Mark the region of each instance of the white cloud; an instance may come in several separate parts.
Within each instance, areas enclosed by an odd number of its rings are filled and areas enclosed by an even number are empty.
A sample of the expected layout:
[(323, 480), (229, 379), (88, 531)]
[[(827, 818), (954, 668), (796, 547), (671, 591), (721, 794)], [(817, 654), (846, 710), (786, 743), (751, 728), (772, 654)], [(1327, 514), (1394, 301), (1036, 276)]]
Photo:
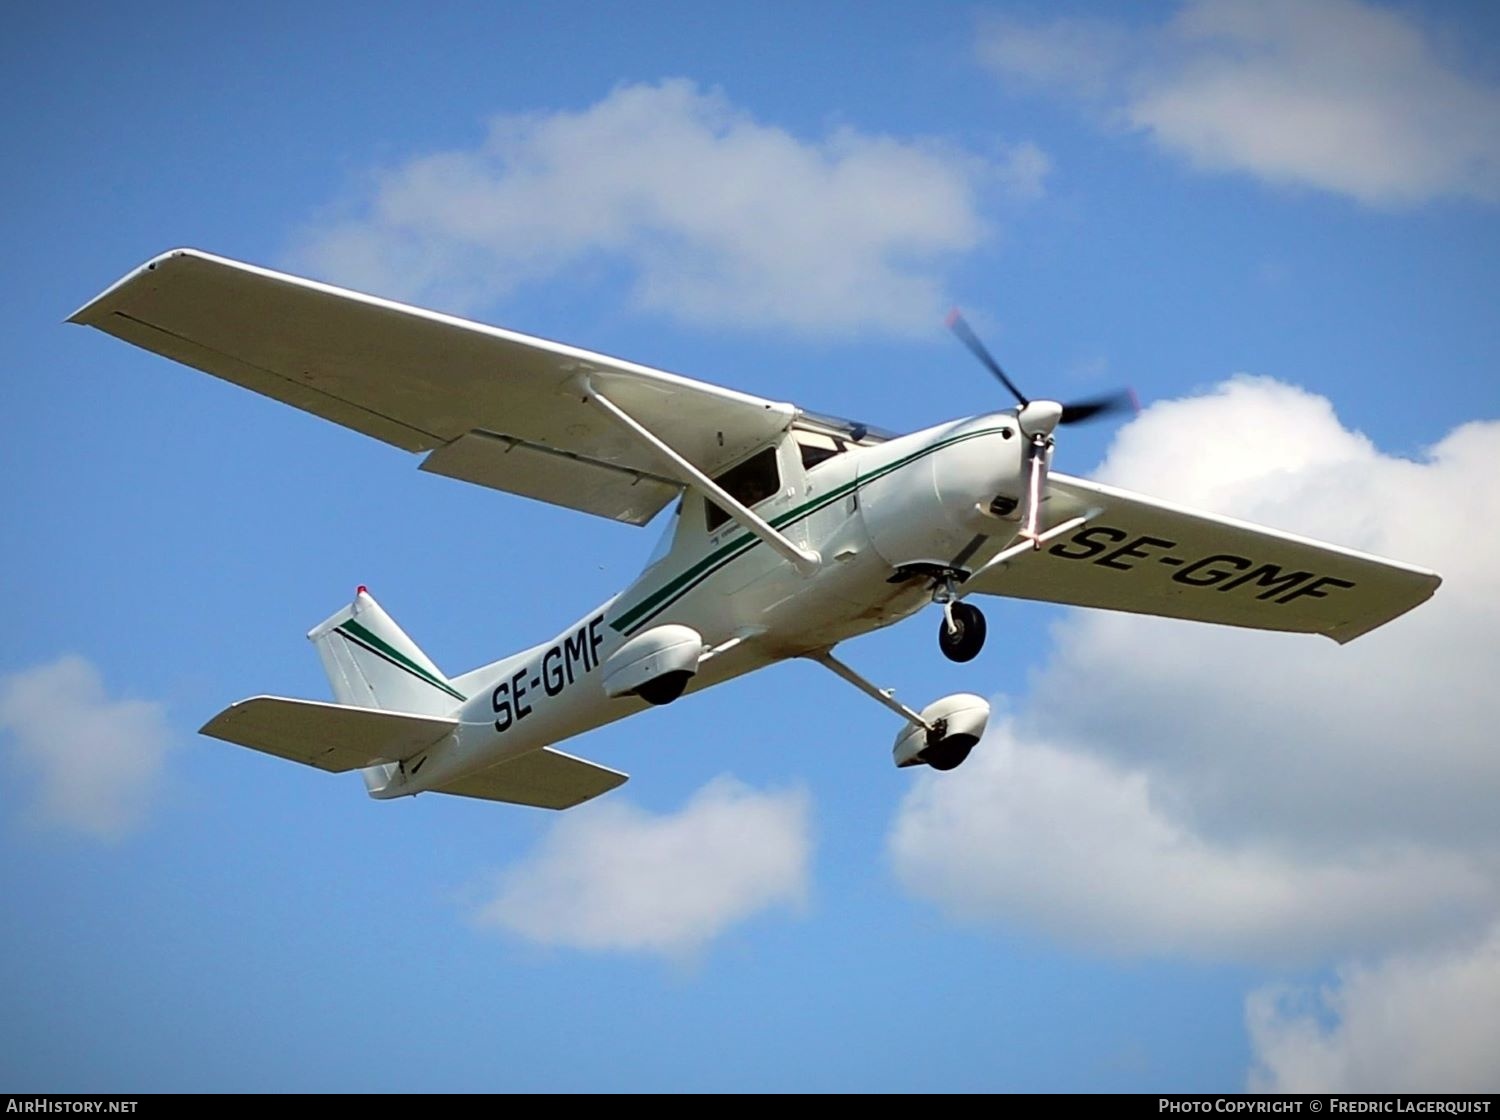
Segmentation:
[(1352, 966), (1341, 969), (1337, 985), (1315, 993), (1283, 986), (1258, 990), (1247, 1000), (1246, 1019), (1256, 1062), (1249, 1079), (1250, 1091), (1279, 1093), (1396, 1092), (1495, 1093), (1500, 1087), (1500, 932), (1499, 925), (1476, 945), (1424, 954), (1398, 956), (1373, 966)]
[(1431, 602), (1347, 647), (1305, 636), (1265, 634), (1102, 612), (1074, 612), (1053, 628), (1054, 649), (1011, 718), (1002, 718), (963, 771), (923, 778), (901, 807), (890, 838), (895, 870), (911, 890), (968, 919), (1041, 929), (1106, 950), (1264, 960), (1370, 954), (1488, 925), (1500, 909), (1500, 825), (1492, 808), (1500, 771), (1493, 730), (1500, 722), (1493, 667), (1500, 662), (1500, 537), (1484, 529), (1500, 518), (1500, 422), (1474, 423), (1455, 430), (1420, 463), (1387, 456), (1339, 423), (1326, 400), (1266, 379), (1236, 378), (1202, 397), (1155, 405), (1121, 431), (1099, 475), (1114, 484), (1435, 567), (1447, 580)]
[(1052, 161), (1043, 150), (1029, 140), (999, 151), (995, 167), (996, 176), (1010, 194), (1017, 198), (1030, 199), (1040, 198), (1045, 192), (1046, 181), (1052, 170)]
[[(1437, 569), (1446, 581), (1435, 597), (1408, 616), (1347, 646), (1296, 636), (1246, 633), (1110, 614), (1075, 614), (1058, 627), (1056, 656), (1033, 692), (1033, 712), (1052, 713), (1047, 725), (1151, 774), (1157, 795), (1182, 815), (1221, 837), (1275, 834), (1310, 846), (1397, 842), (1494, 845), (1500, 830), (1484, 791), (1500, 787), (1500, 753), (1492, 749), (1500, 702), (1492, 687), (1492, 667), (1500, 662), (1500, 536), (1480, 530), (1500, 516), (1500, 422), (1471, 423), (1451, 432), (1421, 463), (1382, 454), (1363, 437), (1342, 428), (1327, 401), (1265, 379), (1241, 378), (1200, 399), (1159, 404), (1123, 431), (1098, 475), (1105, 481)], [(1080, 686), (1091, 702), (1075, 703)]]
[(79, 656), (68, 657), (0, 679), (0, 729), (9, 733), (16, 764), (35, 779), (38, 797), (33, 809), (36, 819), (112, 841), (141, 825), (157, 794), (164, 760), (172, 740), (160, 704), (134, 700), (109, 700), (96, 667)]
[(999, 74), (1098, 102), (1113, 122), (1144, 131), (1156, 142), (1203, 170), (1249, 172), (1269, 182), (1316, 187), (1378, 205), (1408, 205), (1441, 196), (1464, 196), (1492, 201), (1500, 196), (1500, 88), (1466, 74), (1429, 31), (1400, 11), (1354, 0), (1193, 0), (1162, 27), (1140, 31), (1107, 21), (1062, 20), (1036, 26), (995, 20), (982, 30), (979, 54)]
[(1157, 805), (1149, 775), (1056, 743), (1021, 735), (1012, 721), (1001, 719), (960, 773), (924, 779), (904, 802), (889, 841), (896, 872), (910, 893), (933, 900), (958, 919), (1032, 928), (1079, 946), (1117, 953), (1231, 958), (1271, 962), (1318, 958), (1336, 949), (1426, 939), (1461, 921), (1482, 921), (1495, 911), (1500, 894), (1490, 876), (1461, 854), (1412, 846), (1315, 854), (1286, 849), (1272, 837), (1223, 842), (1194, 829)]
[(1126, 62), (1142, 43), (1124, 27), (1102, 20), (1065, 17), (1041, 25), (1029, 25), (1007, 17), (991, 16), (984, 18), (978, 46), (980, 57), (990, 68), (1009, 79), (1036, 86), (1057, 88), (1084, 97), (1102, 97), (1114, 92), (1115, 85), (1122, 79)]
[(690, 955), (736, 924), (772, 907), (801, 904), (807, 892), (811, 846), (809, 797), (802, 791), (758, 792), (725, 775), (704, 786), (675, 814), (653, 815), (620, 800), (611, 800), (571, 812), (559, 819), (535, 851), (501, 874), (497, 895), (481, 909), (477, 920), (539, 943), (583, 949)]
[(625, 266), (638, 306), (691, 321), (725, 324), (770, 324), (812, 331), (929, 328), (943, 306), (942, 266), (951, 256), (974, 248), (986, 234), (979, 197), (989, 183), (1020, 198), (1039, 194), (1048, 167), (1035, 145), (1021, 143), (988, 162), (932, 140), (906, 140), (838, 128), (821, 140), (803, 140), (778, 127), (759, 123), (717, 91), (704, 91), (685, 79), (626, 86), (581, 111), (497, 116), (480, 146), (419, 157), (380, 174), (361, 214), (308, 235), (295, 254), (295, 264), (352, 286), (464, 308), (500, 297), (523, 283), (549, 279), (566, 270)]

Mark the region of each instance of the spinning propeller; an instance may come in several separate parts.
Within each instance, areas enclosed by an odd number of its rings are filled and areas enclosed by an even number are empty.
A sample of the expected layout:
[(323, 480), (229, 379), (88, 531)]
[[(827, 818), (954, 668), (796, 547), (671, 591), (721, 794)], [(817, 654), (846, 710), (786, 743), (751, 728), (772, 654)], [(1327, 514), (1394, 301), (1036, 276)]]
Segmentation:
[(1017, 419), (1022, 433), (1028, 441), (1027, 462), (1027, 487), (1023, 504), (1020, 535), (1033, 541), (1040, 548), (1038, 525), (1041, 505), (1054, 440), (1053, 433), (1057, 426), (1085, 422), (1118, 413), (1133, 413), (1138, 410), (1138, 402), (1133, 391), (1126, 389), (1065, 404), (1048, 400), (1033, 400), (1023, 394), (965, 320), (956, 307), (947, 317), (947, 325), (976, 358), (1005, 386), (1018, 402)]

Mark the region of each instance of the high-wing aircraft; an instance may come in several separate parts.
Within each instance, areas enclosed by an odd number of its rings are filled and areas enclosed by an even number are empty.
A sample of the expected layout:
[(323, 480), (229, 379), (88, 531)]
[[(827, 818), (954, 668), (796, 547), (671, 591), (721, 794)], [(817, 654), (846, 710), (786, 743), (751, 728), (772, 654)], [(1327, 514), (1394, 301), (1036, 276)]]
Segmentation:
[(419, 469), (640, 526), (675, 502), (666, 536), (633, 583), (549, 640), (461, 675), (446, 676), (365, 591), (310, 631), (337, 703), (260, 695), (231, 705), (202, 727), (204, 734), (334, 772), (361, 769), (370, 796), (384, 800), (428, 791), (563, 809), (617, 788), (627, 775), (556, 750), (554, 743), (788, 657), (819, 663), (900, 717), (895, 765), (957, 768), (982, 736), (990, 710), (982, 696), (958, 693), (915, 711), (833, 655), (838, 644), (937, 604), (941, 650), (956, 662), (974, 658), (986, 635), (973, 595), (1007, 596), (1259, 629), (1319, 634), (1347, 643), (1426, 601), (1441, 582), (1434, 572), (1201, 512), (1049, 470), (1058, 427), (1120, 409), (1120, 396), (1069, 404), (1025, 397), (961, 318), (950, 325), (1016, 398), (1017, 406), (898, 435), (580, 349), (180, 248), (144, 263), (69, 318), (424, 457)]

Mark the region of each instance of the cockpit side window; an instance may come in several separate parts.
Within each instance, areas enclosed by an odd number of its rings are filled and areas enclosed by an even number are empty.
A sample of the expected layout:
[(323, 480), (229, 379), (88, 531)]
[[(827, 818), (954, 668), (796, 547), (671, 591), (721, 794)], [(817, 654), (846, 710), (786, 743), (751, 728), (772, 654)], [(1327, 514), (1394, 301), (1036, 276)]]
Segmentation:
[[(717, 484), (747, 507), (752, 506), (778, 492), (780, 488), (780, 479), (775, 446), (766, 448), (714, 479)], [(705, 500), (706, 529), (711, 532), (728, 520), (730, 515), (709, 500)]]

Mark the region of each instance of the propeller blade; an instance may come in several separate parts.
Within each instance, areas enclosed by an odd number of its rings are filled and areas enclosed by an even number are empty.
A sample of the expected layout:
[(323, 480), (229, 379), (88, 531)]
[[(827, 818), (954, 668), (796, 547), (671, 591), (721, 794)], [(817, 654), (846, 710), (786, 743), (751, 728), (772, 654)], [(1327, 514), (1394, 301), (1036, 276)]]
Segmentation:
[(950, 329), (970, 351), (1015, 397), (1021, 406), (1025, 406), (1031, 402), (1008, 377), (998, 362), (988, 350), (969, 326), (958, 309), (954, 308), (947, 317), (947, 324)]
[(1125, 389), (1103, 396), (1072, 402), (1064, 405), (1059, 423), (1064, 425), (1085, 422), (1104, 416), (1119, 413), (1134, 413), (1139, 411), (1139, 404), (1133, 390)]

